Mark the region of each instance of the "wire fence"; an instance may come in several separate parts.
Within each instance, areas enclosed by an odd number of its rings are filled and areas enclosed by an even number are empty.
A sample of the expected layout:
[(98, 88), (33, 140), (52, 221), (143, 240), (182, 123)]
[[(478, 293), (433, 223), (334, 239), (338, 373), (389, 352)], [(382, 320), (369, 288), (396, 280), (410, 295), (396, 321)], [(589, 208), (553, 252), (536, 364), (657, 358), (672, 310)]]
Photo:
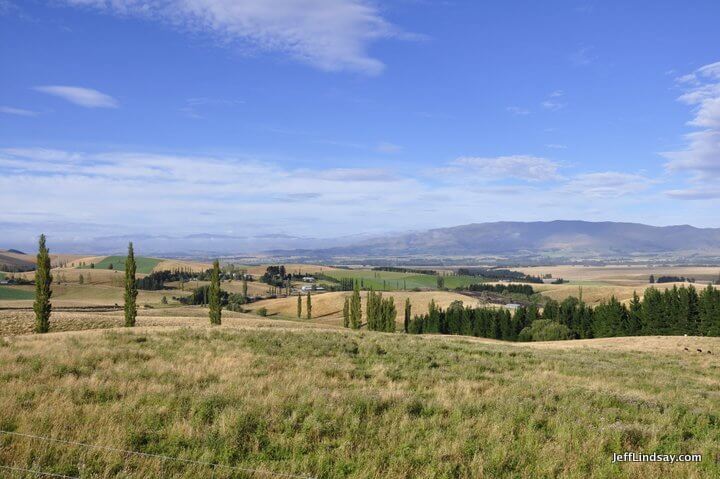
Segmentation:
[[(215, 471), (222, 470), (247, 474), (254, 476), (259, 476), (292, 479), (318, 479), (310, 475), (278, 472), (262, 469), (255, 469), (196, 460), (179, 458), (165, 455), (134, 451), (108, 446), (97, 445), (48, 437), (44, 436), (0, 430), (0, 434), (16, 437), (72, 446), (83, 447), (89, 449), (102, 450), (132, 456), (154, 459), (204, 467), (209, 469), (215, 478)], [(0, 468), (20, 472), (32, 473), (38, 476), (72, 479), (81, 479), (77, 477), (12, 466), (0, 465)]]

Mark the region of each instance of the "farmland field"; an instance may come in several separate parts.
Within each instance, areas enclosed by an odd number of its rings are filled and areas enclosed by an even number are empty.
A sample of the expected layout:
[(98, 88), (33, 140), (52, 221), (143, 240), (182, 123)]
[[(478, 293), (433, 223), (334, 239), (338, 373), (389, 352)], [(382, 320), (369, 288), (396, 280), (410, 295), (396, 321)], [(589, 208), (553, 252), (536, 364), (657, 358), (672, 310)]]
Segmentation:
[[(417, 288), (424, 289), (435, 289), (437, 286), (437, 276), (426, 274), (421, 274), (400, 272), (378, 271), (363, 269), (334, 269), (323, 273), (335, 279), (350, 278), (354, 280), (361, 281), (364, 287), (379, 290), (394, 290), (413, 289)], [(475, 284), (482, 282), (481, 278), (470, 276), (459, 276), (443, 276), (444, 286), (449, 289)]]
[(31, 287), (9, 286), (0, 286), (0, 300), (34, 300), (34, 291)]
[[(717, 426), (720, 399), (717, 355), (695, 353), (695, 348), (720, 351), (718, 338), (627, 338), (547, 343), (513, 344), (487, 340), (318, 329), (303, 321), (282, 321), (232, 314), (222, 327), (209, 328), (200, 309), (197, 317), (142, 316), (139, 328), (6, 337), (0, 344), (0, 429), (15, 432), (264, 471), (328, 478), (448, 478), (621, 477), (711, 478), (719, 475), (720, 433)], [(180, 478), (272, 477), (258, 473), (236, 473), (223, 469), (51, 443), (8, 435), (0, 439), (0, 464), (25, 467), (77, 477)], [(702, 463), (612, 464), (612, 452), (702, 453)]]
[[(94, 263), (94, 269), (104, 270), (107, 269), (112, 269), (124, 272), (126, 256), (108, 256)], [(146, 257), (136, 257), (137, 273), (146, 274), (151, 273), (156, 266), (164, 260)], [(89, 263), (86, 263), (86, 265), (80, 268), (85, 269), (90, 269)]]

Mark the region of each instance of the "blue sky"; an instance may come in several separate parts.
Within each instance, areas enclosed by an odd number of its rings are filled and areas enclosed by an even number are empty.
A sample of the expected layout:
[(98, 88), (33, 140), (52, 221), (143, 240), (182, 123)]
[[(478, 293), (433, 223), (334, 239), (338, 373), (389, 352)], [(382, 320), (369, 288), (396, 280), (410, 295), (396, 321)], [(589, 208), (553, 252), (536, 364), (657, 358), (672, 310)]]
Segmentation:
[(572, 1), (534, 2), (307, 0), (0, 0), (0, 187), (2, 237), (12, 244), (25, 244), (42, 230), (69, 241), (116, 234), (277, 233), (325, 237), (429, 228), (485, 221), (573, 219), (626, 221), (720, 227), (720, 34), (717, 27), (720, 5), (717, 1), (680, 2)]

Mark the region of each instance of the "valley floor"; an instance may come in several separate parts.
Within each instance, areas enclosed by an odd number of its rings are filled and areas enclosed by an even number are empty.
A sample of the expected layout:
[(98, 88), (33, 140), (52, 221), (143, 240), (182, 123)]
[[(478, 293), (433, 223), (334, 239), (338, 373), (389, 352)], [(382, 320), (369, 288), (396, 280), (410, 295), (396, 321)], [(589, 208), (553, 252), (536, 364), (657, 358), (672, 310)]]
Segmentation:
[[(0, 464), (85, 478), (176, 478), (278, 477), (269, 472), (327, 478), (624, 477), (717, 477), (720, 473), (720, 338), (648, 337), (541, 343), (505, 343), (487, 339), (356, 332), (311, 322), (270, 319), (234, 313), (225, 313), (223, 327), (210, 327), (201, 308), (173, 308), (142, 311), (136, 329), (121, 328), (121, 312), (55, 312), (52, 332), (44, 336), (26, 334), (32, 323), (31, 311), (2, 311), (0, 325), (0, 430), (238, 467), (244, 471), (139, 456), (0, 433)], [(612, 452), (702, 453), (701, 463), (612, 464)]]

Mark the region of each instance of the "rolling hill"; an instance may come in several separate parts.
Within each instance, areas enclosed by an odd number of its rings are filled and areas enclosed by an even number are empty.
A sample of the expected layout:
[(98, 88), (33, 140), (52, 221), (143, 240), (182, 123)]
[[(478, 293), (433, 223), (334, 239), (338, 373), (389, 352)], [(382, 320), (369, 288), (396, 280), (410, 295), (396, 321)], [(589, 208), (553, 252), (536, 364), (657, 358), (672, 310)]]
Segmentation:
[(634, 223), (571, 221), (557, 221), (544, 222), (500, 222), (471, 224), (447, 228), (441, 228), (373, 239), (349, 246), (317, 250), (295, 251), (310, 257), (355, 256), (405, 256), (409, 255), (466, 256), (500, 255), (509, 256), (542, 255), (595, 258), (640, 255), (654, 255), (673, 254), (687, 256), (699, 255), (720, 257), (720, 229), (698, 228), (687, 225), (658, 227)]

